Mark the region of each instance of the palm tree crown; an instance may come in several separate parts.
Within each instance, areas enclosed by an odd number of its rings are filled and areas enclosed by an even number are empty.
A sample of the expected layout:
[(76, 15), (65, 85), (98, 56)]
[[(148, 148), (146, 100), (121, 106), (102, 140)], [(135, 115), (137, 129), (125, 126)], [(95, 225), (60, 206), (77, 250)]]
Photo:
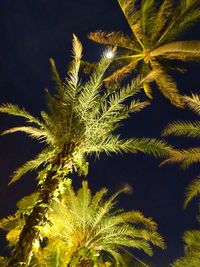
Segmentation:
[[(131, 35), (126, 35), (121, 32), (111, 32), (97, 31), (89, 34), (89, 38), (93, 41), (111, 46), (116, 46), (121, 48), (120, 55), (116, 59), (120, 64), (121, 67), (104, 80), (108, 82), (118, 80), (136, 69), (140, 74), (145, 76), (150, 70), (156, 70), (155, 75), (155, 80), (158, 88), (166, 98), (170, 100), (173, 105), (180, 107), (184, 104), (181, 99), (177, 86), (171, 75), (166, 72), (166, 62), (169, 67), (169, 60), (180, 60), (184, 61), (199, 58), (200, 54), (200, 41), (175, 41), (179, 35), (200, 17), (199, 0), (191, 0), (187, 1), (183, 0), (176, 1), (172, 0), (166, 0), (160, 1), (150, 0), (144, 0), (140, 1), (140, 9), (135, 0), (118, 0), (120, 6), (131, 29)], [(144, 90), (147, 96), (152, 99), (150, 83), (145, 83)]]
[(158, 156), (165, 156), (171, 148), (163, 142), (155, 139), (145, 138), (132, 138), (124, 140), (114, 132), (120, 126), (120, 122), (125, 119), (133, 112), (139, 111), (148, 105), (148, 102), (142, 102), (138, 100), (134, 100), (133, 97), (140, 89), (142, 85), (139, 80), (133, 81), (129, 84), (115, 91), (105, 90), (102, 87), (102, 82), (103, 76), (111, 61), (104, 55), (88, 81), (81, 83), (78, 75), (82, 53), (82, 46), (76, 36), (74, 36), (73, 43), (73, 60), (71, 68), (66, 79), (62, 82), (55, 65), (54, 60), (50, 60), (57, 91), (54, 95), (48, 93), (48, 112), (41, 112), (41, 119), (35, 118), (26, 111), (13, 104), (4, 104), (0, 106), (0, 112), (22, 117), (26, 119), (26, 125), (5, 130), (2, 134), (7, 134), (17, 132), (24, 132), (31, 137), (43, 142), (46, 146), (34, 159), (29, 161), (14, 172), (11, 182), (15, 182), (28, 171), (39, 168), (40, 171), (37, 177), (39, 185), (39, 200), (35, 205), (32, 211), (27, 218), (26, 223), (20, 234), (19, 240), (13, 252), (13, 257), (9, 266), (18, 266), (19, 262), (25, 266), (27, 265), (31, 258), (34, 241), (40, 234), (39, 226), (44, 225), (47, 221), (46, 215), (50, 204), (58, 190), (59, 184), (65, 177), (69, 173), (75, 170), (80, 173), (87, 173), (87, 165), (86, 156), (93, 153), (97, 155), (102, 152), (110, 153), (129, 152), (136, 152), (141, 151)]
[[(106, 199), (107, 189), (103, 188), (92, 196), (91, 192), (86, 181), (82, 182), (82, 188), (75, 192), (71, 186), (71, 182), (67, 179), (60, 188), (60, 195), (52, 201), (51, 208), (48, 213), (48, 223), (41, 230), (41, 235), (37, 246), (35, 246), (34, 255), (31, 264), (39, 266), (45, 266), (50, 267), (57, 266), (61, 267), (70, 266), (101, 266), (107, 260), (113, 262), (114, 266), (124, 266), (123, 253), (123, 249), (128, 248), (133, 248), (142, 250), (147, 254), (152, 255), (152, 251), (151, 244), (163, 248), (165, 247), (162, 237), (157, 232), (157, 227), (155, 222), (150, 218), (146, 218), (138, 211), (132, 211), (126, 212), (116, 209), (116, 199), (119, 194), (127, 191), (127, 187), (125, 187), (111, 196), (110, 198)], [(19, 209), (16, 214), (0, 220), (0, 227), (8, 231), (7, 238), (11, 246), (15, 243), (19, 234), (20, 230), (25, 222), (24, 217), (24, 212), (29, 210), (38, 196), (38, 194), (34, 194), (21, 200), (17, 205)], [(47, 238), (46, 244), (40, 247), (40, 243)]]
[[(120, 126), (119, 122), (129, 117), (131, 113), (140, 111), (150, 104), (146, 101), (141, 102), (132, 98), (143, 88), (140, 80), (136, 80), (114, 92), (102, 89), (102, 77), (112, 61), (103, 56), (96, 69), (89, 79), (86, 83), (81, 83), (78, 74), (80, 64), (82, 48), (81, 44), (74, 35), (73, 46), (73, 62), (67, 78), (62, 82), (52, 58), (50, 61), (52, 69), (53, 78), (56, 84), (57, 92), (54, 96), (47, 92), (48, 112), (41, 111), (41, 119), (32, 116), (24, 109), (12, 104), (4, 104), (0, 106), (0, 112), (22, 117), (26, 119), (26, 125), (13, 128), (4, 131), (1, 135), (19, 132), (23, 132), (45, 144), (45, 148), (32, 160), (27, 162), (15, 172), (12, 178), (11, 183), (16, 181), (28, 171), (36, 169), (40, 166), (44, 166), (48, 169), (52, 164), (61, 178), (61, 173), (69, 172), (73, 168), (76, 170), (86, 171), (87, 164), (85, 161), (85, 155), (94, 153), (97, 155), (102, 152), (110, 153), (135, 152), (141, 151), (158, 156), (164, 156), (169, 147), (163, 142), (152, 139), (144, 138), (139, 139), (135, 138), (124, 140), (119, 135), (115, 134), (115, 130)], [(73, 161), (69, 162), (69, 154)], [(126, 103), (129, 98), (129, 104)]]

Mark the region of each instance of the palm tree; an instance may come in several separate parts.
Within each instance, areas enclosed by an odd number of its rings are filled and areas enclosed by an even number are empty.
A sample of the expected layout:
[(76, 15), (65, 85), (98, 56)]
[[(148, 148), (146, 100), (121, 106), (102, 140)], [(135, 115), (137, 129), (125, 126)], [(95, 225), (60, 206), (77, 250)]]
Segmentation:
[(185, 254), (183, 257), (181, 257), (178, 259), (172, 264), (171, 263), (171, 267), (195, 267), (200, 266), (200, 231), (196, 230), (189, 230), (191, 231), (186, 231), (183, 237), (183, 240), (185, 244), (184, 248)]
[[(60, 188), (60, 194), (51, 202), (51, 208), (48, 212), (48, 222), (45, 226), (41, 228), (41, 238), (35, 247), (34, 256), (29, 266), (42, 266), (51, 267), (56, 266), (63, 267), (106, 266), (107, 260), (107, 266), (126, 266), (123, 255), (123, 248), (130, 248), (139, 249), (152, 256), (152, 250), (151, 245), (155, 245), (163, 249), (165, 246), (162, 237), (158, 234), (156, 223), (150, 218), (146, 218), (143, 214), (138, 211), (133, 211), (125, 212), (121, 209), (116, 209), (116, 199), (120, 193), (128, 191), (126, 186), (110, 197), (106, 199), (107, 189), (103, 188), (92, 196), (91, 192), (86, 181), (82, 182), (82, 187), (76, 193), (72, 188), (70, 180), (67, 180), (62, 183), (62, 188)], [(38, 194), (34, 194), (21, 200), (18, 204), (18, 211), (12, 216), (5, 218), (0, 221), (0, 227), (8, 231), (7, 238), (11, 246), (16, 242), (24, 223), (24, 212), (30, 209), (34, 202), (38, 198)], [(45, 239), (47, 240), (45, 246), (41, 241)], [(108, 265), (108, 259), (111, 264)]]
[[(113, 32), (97, 31), (89, 34), (89, 39), (99, 43), (120, 48), (119, 54), (115, 60), (119, 63), (120, 67), (104, 80), (105, 82), (116, 81), (136, 70), (140, 75), (144, 76), (150, 71), (155, 70), (155, 81), (158, 88), (164, 96), (170, 100), (172, 104), (178, 107), (183, 107), (183, 103), (180, 96), (177, 86), (173, 78), (167, 71), (166, 66), (170, 67), (174, 60), (179, 60), (184, 61), (193, 60), (200, 57), (200, 41), (175, 41), (177, 37), (200, 17), (199, 0), (178, 0), (180, 1), (168, 0), (159, 1), (151, 0), (144, 0), (140, 1), (140, 8), (138, 8), (138, 1), (134, 0), (118, 0), (120, 6), (125, 16), (131, 31), (131, 35), (126, 35), (121, 32)], [(145, 83), (144, 90), (148, 97), (152, 99), (150, 83)], [(182, 69), (174, 67), (178, 70)]]
[[(168, 124), (163, 133), (164, 136), (170, 135), (181, 136), (185, 136), (193, 138), (200, 138), (200, 120), (194, 121), (178, 121)], [(182, 167), (185, 168), (194, 163), (200, 163), (200, 147), (196, 147), (194, 148), (182, 149), (174, 150), (167, 160), (164, 161), (164, 163), (181, 163)], [(195, 178), (187, 188), (186, 196), (184, 206), (186, 207), (191, 200), (200, 193), (200, 177)], [(197, 114), (200, 115), (200, 95), (196, 95), (192, 94), (192, 97), (184, 96), (183, 99), (187, 106)]]
[(113, 153), (131, 152), (135, 153), (140, 151), (158, 156), (164, 156), (172, 148), (163, 142), (155, 139), (145, 138), (132, 138), (124, 140), (114, 132), (119, 127), (122, 120), (128, 118), (131, 113), (139, 111), (148, 105), (148, 102), (142, 102), (134, 100), (132, 96), (136, 94), (142, 86), (139, 80), (134, 81), (118, 90), (112, 92), (101, 87), (103, 76), (111, 61), (104, 55), (88, 81), (81, 83), (78, 75), (82, 51), (82, 46), (78, 39), (74, 36), (73, 41), (73, 63), (66, 79), (62, 82), (55, 65), (54, 60), (50, 60), (57, 91), (54, 95), (47, 92), (48, 102), (48, 112), (41, 111), (41, 119), (34, 117), (24, 109), (12, 104), (4, 104), (0, 106), (0, 112), (25, 118), (25, 125), (5, 130), (2, 134), (8, 134), (18, 132), (23, 132), (27, 134), (32, 138), (36, 139), (44, 143), (45, 147), (34, 159), (27, 162), (14, 172), (11, 183), (16, 181), (27, 172), (35, 169), (39, 169), (39, 173), (37, 177), (38, 185), (39, 199), (27, 217), (26, 222), (20, 234), (18, 242), (15, 247), (12, 254), (12, 258), (8, 266), (15, 266), (20, 263), (23, 266), (28, 264), (31, 258), (34, 243), (38, 240), (40, 233), (40, 227), (46, 224), (47, 220), (47, 212), (51, 203), (57, 192), (60, 182), (65, 178), (68, 173), (75, 171), (81, 174), (87, 172), (88, 164), (85, 157), (92, 154), (98, 155), (103, 152), (108, 154)]

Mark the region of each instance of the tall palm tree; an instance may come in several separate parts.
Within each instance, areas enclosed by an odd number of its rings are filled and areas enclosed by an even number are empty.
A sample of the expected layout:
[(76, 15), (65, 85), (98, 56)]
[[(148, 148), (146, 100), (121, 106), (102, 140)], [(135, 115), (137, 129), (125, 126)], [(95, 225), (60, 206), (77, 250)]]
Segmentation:
[[(200, 53), (200, 41), (176, 41), (178, 36), (200, 17), (200, 4), (199, 0), (177, 0), (179, 1), (169, 0), (158, 1), (152, 0), (144, 0), (140, 1), (140, 7), (138, 8), (139, 3), (135, 0), (118, 0), (120, 7), (124, 14), (131, 31), (131, 35), (126, 35), (121, 32), (113, 32), (97, 31), (89, 34), (89, 39), (102, 44), (119, 47), (121, 49), (115, 60), (118, 61), (120, 67), (104, 80), (107, 82), (118, 80), (136, 70), (136, 71), (145, 76), (149, 71), (156, 70), (155, 80), (158, 88), (164, 96), (170, 100), (172, 104), (179, 107), (183, 107), (183, 103), (180, 96), (177, 86), (173, 78), (167, 71), (166, 65), (169, 68), (174, 59), (184, 61), (199, 59)], [(152, 99), (150, 82), (144, 85), (144, 92)]]
[(186, 231), (183, 237), (184, 244), (185, 242), (184, 249), (185, 255), (176, 260), (172, 265), (171, 263), (171, 267), (195, 267), (200, 266), (200, 231), (196, 230), (189, 230), (191, 231)]
[[(121, 209), (116, 209), (116, 199), (120, 193), (127, 191), (127, 187), (125, 187), (106, 199), (107, 189), (103, 188), (92, 196), (91, 192), (86, 181), (82, 182), (82, 187), (76, 193), (73, 189), (69, 180), (65, 180), (62, 184), (62, 190), (60, 187), (60, 194), (51, 202), (51, 208), (48, 212), (48, 222), (45, 226), (41, 228), (41, 237), (35, 245), (35, 251), (33, 251), (34, 256), (29, 266), (39, 266), (53, 267), (57, 266), (62, 267), (75, 267), (94, 266), (99, 267), (108, 265), (108, 259), (111, 266), (126, 266), (123, 256), (123, 248), (132, 248), (142, 250), (149, 255), (153, 255), (151, 245), (155, 245), (161, 248), (165, 247), (162, 237), (158, 234), (156, 223), (150, 218), (146, 218), (138, 211), (133, 211), (125, 212)], [(37, 198), (39, 194), (34, 194), (21, 200), (18, 204), (19, 210), (12, 216), (5, 218), (0, 221), (0, 227), (8, 231), (7, 238), (12, 246), (17, 241), (20, 231), (25, 223), (24, 216), (24, 211), (29, 210), (31, 206)], [(45, 246), (41, 241), (45, 239), (47, 240)]]
[(8, 134), (18, 132), (23, 132), (27, 134), (31, 137), (44, 143), (45, 147), (34, 159), (27, 162), (14, 172), (11, 183), (16, 181), (23, 175), (29, 171), (39, 168), (40, 171), (37, 177), (39, 194), (39, 198), (26, 220), (26, 222), (20, 234), (18, 242), (13, 252), (9, 266), (27, 265), (31, 258), (34, 243), (38, 238), (40, 234), (40, 226), (46, 225), (47, 219), (46, 213), (49, 209), (49, 205), (57, 193), (60, 182), (65, 178), (68, 173), (75, 171), (82, 173), (86, 173), (88, 164), (86, 160), (86, 156), (93, 154), (99, 155), (99, 153), (104, 152), (108, 154), (113, 153), (131, 152), (135, 153), (140, 151), (158, 156), (164, 156), (171, 147), (159, 140), (147, 138), (132, 138), (124, 140), (114, 131), (120, 126), (120, 122), (128, 117), (133, 112), (139, 111), (148, 105), (148, 103), (134, 100), (132, 96), (136, 94), (141, 88), (140, 80), (134, 81), (120, 89), (112, 92), (101, 87), (103, 76), (111, 61), (104, 55), (88, 81), (84, 83), (81, 82), (78, 75), (82, 51), (82, 46), (78, 39), (74, 36), (73, 43), (73, 63), (66, 79), (62, 82), (53, 60), (50, 60), (57, 91), (54, 95), (47, 92), (48, 102), (48, 112), (41, 111), (41, 119), (34, 117), (24, 109), (12, 104), (4, 104), (0, 106), (0, 112), (22, 117), (26, 120), (25, 125), (5, 130), (2, 134)]
[[(185, 136), (193, 138), (199, 138), (200, 136), (200, 120), (195, 120), (197, 121), (178, 121), (168, 124), (163, 133), (164, 136), (170, 135), (181, 136)], [(166, 163), (181, 163), (182, 167), (185, 168), (194, 163), (200, 163), (200, 147), (196, 147), (194, 148), (182, 149), (174, 150), (167, 160), (163, 161)], [(196, 196), (200, 193), (200, 177), (197, 177), (197, 178), (193, 180), (187, 188), (185, 203), (184, 202), (185, 208), (189, 202)], [(187, 96), (184, 96), (183, 99), (187, 106), (197, 114), (200, 115), (200, 95), (195, 95), (193, 93), (191, 97)]]

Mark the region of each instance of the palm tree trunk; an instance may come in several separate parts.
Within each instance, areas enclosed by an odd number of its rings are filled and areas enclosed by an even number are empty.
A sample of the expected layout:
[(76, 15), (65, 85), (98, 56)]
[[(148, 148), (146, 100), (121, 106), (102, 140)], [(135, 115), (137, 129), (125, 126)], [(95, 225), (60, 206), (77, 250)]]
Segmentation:
[(48, 211), (55, 192), (57, 189), (61, 180), (61, 177), (55, 177), (56, 172), (53, 168), (47, 173), (47, 177), (39, 191), (40, 191), (39, 202), (37, 202), (32, 211), (30, 215), (27, 216), (26, 222), (22, 230), (15, 248), (12, 254), (11, 260), (9, 262), (7, 266), (10, 267), (19, 267), (28, 266), (32, 256), (32, 253), (36, 240), (39, 241), (40, 235), (40, 231), (38, 226), (44, 226), (47, 221), (47, 215), (46, 217)]

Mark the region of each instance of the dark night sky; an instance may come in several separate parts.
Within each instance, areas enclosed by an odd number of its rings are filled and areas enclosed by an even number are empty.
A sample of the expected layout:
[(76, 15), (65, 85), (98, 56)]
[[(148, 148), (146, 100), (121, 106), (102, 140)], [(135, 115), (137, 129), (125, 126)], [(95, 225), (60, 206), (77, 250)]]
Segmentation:
[[(120, 30), (129, 33), (129, 28), (116, 0), (89, 0), (81, 1), (75, 0), (71, 1), (65, 0), (20, 0), (16, 1), (6, 0), (0, 0), (0, 75), (1, 103), (10, 102), (23, 106), (33, 114), (38, 115), (41, 109), (45, 108), (44, 88), (52, 86), (48, 58), (53, 57), (56, 61), (59, 70), (64, 78), (70, 55), (72, 33), (76, 33), (84, 45), (84, 59), (97, 60), (103, 51), (103, 47), (87, 39), (87, 33), (99, 29), (110, 30)], [(181, 236), (185, 230), (199, 227), (196, 222), (197, 208), (197, 201), (193, 201), (185, 212), (182, 208), (184, 196), (184, 189), (191, 179), (198, 175), (198, 166), (193, 166), (185, 172), (181, 171), (178, 166), (168, 166), (158, 167), (160, 161), (145, 155), (133, 155), (113, 156), (109, 158), (102, 155), (99, 160), (91, 159), (89, 178), (90, 187), (95, 190), (106, 185), (112, 192), (125, 183), (129, 183), (133, 188), (133, 194), (122, 196), (119, 204), (127, 210), (136, 209), (140, 210), (144, 215), (152, 217), (159, 224), (159, 231), (165, 238), (168, 248), (164, 252), (156, 248), (152, 261), (158, 267), (166, 267), (177, 257), (182, 255), (182, 247)], [(40, 145), (21, 134), (0, 138), (0, 168), (1, 172), (0, 187), (0, 217), (4, 216), (14, 212), (16, 201), (26, 194), (31, 193), (35, 187), (34, 179), (29, 174), (16, 184), (8, 187), (9, 176), (13, 170), (21, 164), (35, 155), (40, 149)], [(189, 111), (178, 109), (172, 106), (156, 91), (152, 105), (134, 116), (125, 123), (121, 133), (127, 136), (148, 137), (159, 137), (161, 131), (168, 122), (179, 119), (193, 119), (197, 117)], [(178, 74), (174, 76), (182, 93), (198, 92), (200, 85), (200, 65), (194, 64), (183, 64), (189, 69), (186, 74)], [(0, 115), (0, 131), (21, 122), (22, 121), (5, 115)], [(200, 32), (197, 25), (185, 34), (181, 39), (200, 39)], [(180, 138), (168, 138), (169, 143), (179, 146), (195, 144), (186, 139)], [(0, 251), (2, 255), (6, 252), (3, 234), (1, 235)], [(133, 252), (141, 258), (150, 260), (142, 253)], [(74, 185), (80, 185), (81, 179), (74, 180)]]

